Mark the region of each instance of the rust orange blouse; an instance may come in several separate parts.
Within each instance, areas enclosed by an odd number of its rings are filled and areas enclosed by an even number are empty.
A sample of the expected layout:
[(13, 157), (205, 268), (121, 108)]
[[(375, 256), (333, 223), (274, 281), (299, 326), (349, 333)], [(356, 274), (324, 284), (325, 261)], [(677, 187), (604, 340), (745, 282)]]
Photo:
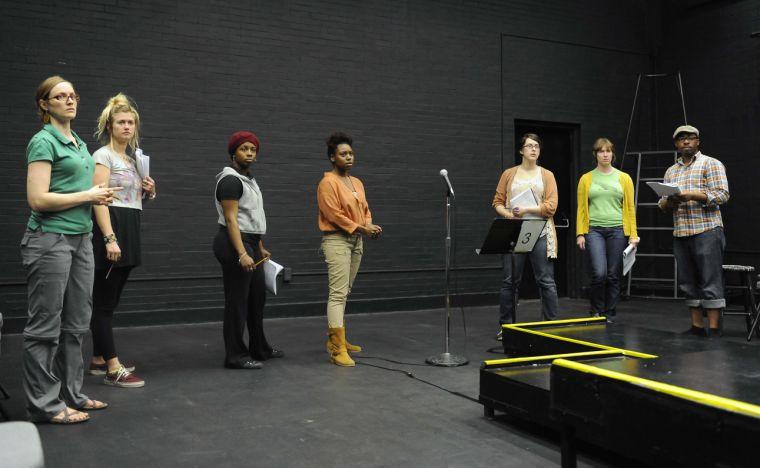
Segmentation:
[(323, 178), (318, 185), (317, 198), (319, 209), (318, 226), (321, 231), (326, 232), (342, 230), (352, 235), (358, 227), (372, 222), (371, 214), (369, 210), (362, 182), (357, 178), (349, 176), (356, 191), (356, 195), (347, 187), (340, 177), (331, 172), (325, 172)]

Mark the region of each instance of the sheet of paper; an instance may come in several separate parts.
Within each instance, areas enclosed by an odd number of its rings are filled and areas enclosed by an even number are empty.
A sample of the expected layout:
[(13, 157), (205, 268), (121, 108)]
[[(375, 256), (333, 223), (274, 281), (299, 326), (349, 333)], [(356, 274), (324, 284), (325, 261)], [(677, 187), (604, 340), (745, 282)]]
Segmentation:
[[(515, 207), (525, 208), (529, 208), (538, 207), (538, 203), (532, 190), (528, 188), (514, 197), (510, 201), (510, 206)], [(542, 219), (539, 215), (530, 215), (522, 216), (522, 219)]]
[(680, 193), (680, 190), (676, 184), (665, 183), (649, 181), (645, 183), (650, 187), (656, 192), (658, 196), (662, 197), (666, 197), (672, 195)]
[(265, 278), (266, 289), (276, 295), (277, 295), (277, 278), (280, 273), (284, 267), (270, 259), (271, 260), (266, 261), (263, 263)]
[(523, 221), (519, 235), (514, 250), (515, 253), (528, 253), (532, 251), (544, 228), (547, 221), (541, 218), (542, 219), (527, 219)]
[(636, 248), (632, 245), (629, 244), (627, 248), (623, 251), (623, 276), (625, 276), (631, 269), (636, 260)]
[(149, 177), (150, 173), (150, 157), (144, 153), (139, 147), (135, 151), (136, 168), (141, 178)]

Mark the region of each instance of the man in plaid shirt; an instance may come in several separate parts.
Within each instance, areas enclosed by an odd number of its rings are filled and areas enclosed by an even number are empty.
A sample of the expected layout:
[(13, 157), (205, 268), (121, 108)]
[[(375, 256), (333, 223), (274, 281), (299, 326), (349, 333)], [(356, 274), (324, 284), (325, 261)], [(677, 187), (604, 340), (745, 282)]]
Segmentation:
[[(720, 336), (719, 318), (721, 309), (725, 307), (722, 272), (723, 256), (725, 245), (722, 220), (719, 206), (729, 200), (729, 191), (725, 168), (721, 162), (699, 152), (700, 141), (698, 128), (688, 125), (678, 126), (674, 133), (675, 147), (680, 155), (675, 164), (666, 171), (663, 182), (677, 185), (681, 193), (659, 200), (660, 209), (673, 211), (674, 237), (674, 254), (677, 262), (678, 282), (691, 313), (692, 325), (689, 333), (701, 336)], [(707, 314), (709, 325), (709, 335), (703, 325), (703, 311)]]

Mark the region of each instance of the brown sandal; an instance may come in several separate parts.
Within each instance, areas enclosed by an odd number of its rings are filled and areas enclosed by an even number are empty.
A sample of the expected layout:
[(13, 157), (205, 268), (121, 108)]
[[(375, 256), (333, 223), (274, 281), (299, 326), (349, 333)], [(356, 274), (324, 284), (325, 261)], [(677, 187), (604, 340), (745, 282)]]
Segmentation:
[[(54, 417), (48, 420), (49, 423), (54, 424), (68, 425), (82, 423), (88, 421), (90, 418), (88, 414), (77, 411), (70, 408), (66, 407), (63, 411)], [(72, 417), (76, 415), (77, 413), (86, 415), (84, 419), (73, 419)]]
[(105, 409), (109, 406), (108, 403), (90, 399), (86, 404), (79, 408), (80, 411), (84, 410), (85, 411), (95, 411)]

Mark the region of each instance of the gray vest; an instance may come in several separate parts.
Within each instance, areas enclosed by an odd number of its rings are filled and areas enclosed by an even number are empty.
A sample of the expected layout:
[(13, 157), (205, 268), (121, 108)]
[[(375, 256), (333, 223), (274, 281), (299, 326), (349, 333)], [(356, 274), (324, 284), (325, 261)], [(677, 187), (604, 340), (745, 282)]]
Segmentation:
[(241, 232), (247, 233), (264, 235), (266, 232), (266, 220), (263, 205), (263, 198), (256, 181), (240, 174), (235, 170), (228, 166), (223, 169), (216, 177), (216, 185), (214, 193), (214, 198), (215, 204), (218, 214), (218, 224), (226, 226), (226, 221), (224, 217), (224, 212), (221, 204), (216, 198), (216, 190), (222, 178), (232, 175), (241, 180), (243, 187), (243, 193), (238, 202), (239, 204), (237, 220)]

